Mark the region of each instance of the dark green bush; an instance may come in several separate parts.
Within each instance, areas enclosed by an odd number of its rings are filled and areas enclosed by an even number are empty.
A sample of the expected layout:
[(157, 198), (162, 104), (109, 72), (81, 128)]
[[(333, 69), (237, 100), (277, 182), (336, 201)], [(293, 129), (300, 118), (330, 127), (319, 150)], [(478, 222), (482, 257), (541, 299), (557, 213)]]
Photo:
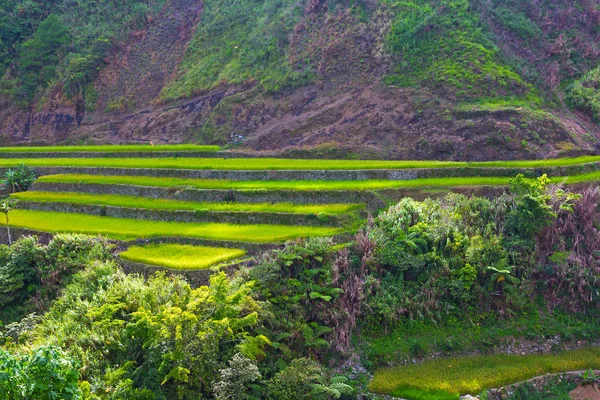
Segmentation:
[(567, 88), (566, 93), (566, 100), (572, 107), (580, 109), (590, 114), (593, 119), (597, 122), (600, 122), (600, 66), (586, 74), (580, 79)]
[(3, 177), (3, 181), (4, 185), (10, 189), (12, 193), (25, 191), (29, 189), (37, 179), (34, 169), (24, 164), (19, 164), (17, 167), (8, 169), (5, 173)]
[(90, 263), (97, 260), (105, 260), (109, 258), (110, 254), (106, 243), (102, 240), (79, 235), (58, 234), (45, 246), (38, 243), (37, 237), (24, 237), (11, 246), (0, 245), (0, 307), (6, 323), (6, 315), (13, 319), (9, 312), (13, 305), (17, 308), (24, 308), (21, 312), (39, 310), (47, 307), (49, 301), (53, 300), (64, 283), (72, 274), (84, 268)]

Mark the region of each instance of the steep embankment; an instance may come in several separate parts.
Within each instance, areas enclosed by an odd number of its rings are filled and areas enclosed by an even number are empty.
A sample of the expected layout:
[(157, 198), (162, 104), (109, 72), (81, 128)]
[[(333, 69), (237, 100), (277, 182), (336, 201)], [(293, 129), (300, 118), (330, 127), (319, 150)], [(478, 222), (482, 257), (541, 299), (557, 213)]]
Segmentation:
[[(525, 158), (596, 152), (599, 130), (592, 120), (595, 108), (594, 85), (585, 80), (576, 91), (569, 86), (598, 65), (600, 7), (593, 2), (553, 0), (537, 5), (532, 2), (461, 0), (366, 1), (312, 0), (304, 3), (270, 0), (259, 4), (251, 1), (149, 0), (134, 2), (145, 11), (137, 19), (129, 18), (117, 5), (107, 41), (111, 45), (102, 52), (81, 37), (85, 19), (75, 18), (62, 1), (44, 5), (68, 27), (68, 46), (57, 37), (48, 53), (54, 69), (46, 79), (31, 80), (43, 71), (25, 62), (28, 47), (15, 53), (3, 77), (0, 107), (0, 131), (3, 143), (121, 143), (125, 142), (239, 144), (247, 150), (272, 152), (312, 150), (318, 155), (471, 160)], [(26, 43), (43, 38), (38, 27), (20, 40)], [(83, 53), (94, 68), (78, 68), (86, 62), (72, 62)], [(88, 1), (80, 0), (80, 8), (90, 7)]]

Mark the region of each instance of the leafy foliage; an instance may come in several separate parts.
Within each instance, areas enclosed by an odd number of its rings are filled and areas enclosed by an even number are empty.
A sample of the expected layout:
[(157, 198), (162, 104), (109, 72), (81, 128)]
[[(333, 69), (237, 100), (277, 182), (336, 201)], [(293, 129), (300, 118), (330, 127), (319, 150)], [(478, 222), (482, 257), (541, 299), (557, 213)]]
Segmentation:
[(4, 174), (3, 179), (3, 184), (9, 187), (12, 193), (19, 192), (27, 191), (31, 186), (37, 179), (34, 169), (24, 164), (19, 164), (17, 167), (8, 169)]
[[(117, 40), (121, 40), (133, 29), (146, 23), (149, 16), (158, 12), (164, 4), (165, 0), (141, 0), (121, 2), (106, 0), (64, 0), (42, 1), (29, 0), (17, 3), (6, 1), (0, 2), (0, 30), (3, 36), (0, 42), (0, 72), (9, 67), (14, 59), (14, 73), (4, 78), (1, 85), (6, 93), (22, 106), (31, 106), (45, 88), (60, 82), (64, 84), (65, 94), (80, 103), (85, 100), (88, 87), (104, 64), (104, 59), (108, 51)], [(13, 17), (17, 21), (9, 21)]]
[(566, 91), (566, 99), (571, 106), (582, 110), (590, 114), (593, 119), (597, 122), (600, 122), (600, 66), (584, 75), (583, 77), (572, 84)]
[(236, 285), (229, 282), (223, 273), (211, 277), (211, 285), (193, 289), (180, 278), (168, 278), (163, 275), (158, 275), (145, 282), (143, 278), (126, 275), (111, 263), (94, 265), (74, 277), (74, 281), (51, 309), (39, 327), (32, 333), (38, 341), (59, 346), (83, 363), (83, 379), (91, 381), (91, 393), (102, 398), (129, 398), (142, 395), (161, 398), (189, 398), (210, 397), (215, 383), (223, 377), (218, 371), (238, 353), (253, 361), (264, 355), (264, 347), (270, 343), (265, 336), (251, 334), (249, 330), (259, 322), (262, 312), (260, 306), (250, 298), (251, 284)]
[(62, 399), (67, 400), (78, 400), (83, 398), (78, 385), (79, 374), (76, 363), (71, 359), (65, 357), (57, 348), (44, 346), (34, 350), (29, 354), (13, 354), (0, 348), (0, 396), (7, 400), (25, 400), (29, 399), (46, 400)]
[(329, 381), (325, 378), (325, 370), (321, 365), (307, 358), (295, 359), (286, 369), (285, 369), (273, 377), (270, 381), (268, 387), (269, 399), (276, 400), (313, 399), (317, 400), (338, 399), (343, 395), (350, 394), (354, 391), (346, 382), (345, 377), (337, 377)]
[(39, 245), (37, 237), (24, 237), (11, 246), (0, 245), (0, 307), (2, 311), (1, 316), (6, 316), (5, 320), (15, 318), (14, 312), (21, 315), (25, 312), (45, 309), (71, 275), (87, 266), (92, 261), (109, 259), (109, 254), (105, 241), (78, 235), (58, 234), (46, 245)]

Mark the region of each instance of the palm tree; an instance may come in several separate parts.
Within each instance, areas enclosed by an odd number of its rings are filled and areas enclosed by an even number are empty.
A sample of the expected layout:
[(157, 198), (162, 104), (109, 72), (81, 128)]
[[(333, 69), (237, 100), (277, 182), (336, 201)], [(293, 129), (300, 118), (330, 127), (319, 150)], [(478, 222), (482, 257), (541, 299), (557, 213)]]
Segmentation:
[(17, 190), (19, 179), (19, 175), (16, 170), (10, 169), (5, 172), (3, 179), (4, 184), (10, 188), (10, 193), (15, 193)]
[(514, 284), (518, 283), (520, 280), (512, 275), (511, 276), (513, 267), (505, 267), (505, 269), (501, 269), (494, 267), (490, 266), (486, 269), (492, 273), (489, 279), (488, 290), (492, 291), (499, 286), (499, 294), (503, 294), (504, 285), (505, 283)]
[(6, 218), (6, 223), (8, 238), (9, 245), (12, 245), (12, 241), (9, 222), (9, 213), (16, 207), (16, 203), (14, 200), (8, 199), (2, 199), (0, 202), (0, 212), (4, 213)]

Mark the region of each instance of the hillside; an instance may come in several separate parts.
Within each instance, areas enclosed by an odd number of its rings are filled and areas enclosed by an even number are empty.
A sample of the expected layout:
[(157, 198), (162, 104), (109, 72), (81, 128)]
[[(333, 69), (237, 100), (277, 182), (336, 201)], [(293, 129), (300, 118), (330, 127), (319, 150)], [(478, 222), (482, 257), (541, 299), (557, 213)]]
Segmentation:
[(175, 145), (0, 147), (0, 175), (2, 179), (0, 242), (0, 398), (8, 400), (188, 400), (205, 399), (228, 400), (359, 400), (464, 400), (470, 398), (493, 400), (568, 400), (597, 399), (600, 369), (600, 155), (558, 159), (474, 162), (427, 160), (331, 160), (257, 157), (221, 151), (217, 146)]
[(25, 1), (0, 0), (0, 135), (3, 144), (172, 143), (228, 144), (241, 150), (336, 157), (369, 157), (460, 160), (517, 159), (596, 153), (600, 136), (599, 120), (600, 6), (596, 0), (495, 1), (479, 0), (272, 0), (258, 1), (192, 0), (137, 0), (122, 2), (81, 0)]

